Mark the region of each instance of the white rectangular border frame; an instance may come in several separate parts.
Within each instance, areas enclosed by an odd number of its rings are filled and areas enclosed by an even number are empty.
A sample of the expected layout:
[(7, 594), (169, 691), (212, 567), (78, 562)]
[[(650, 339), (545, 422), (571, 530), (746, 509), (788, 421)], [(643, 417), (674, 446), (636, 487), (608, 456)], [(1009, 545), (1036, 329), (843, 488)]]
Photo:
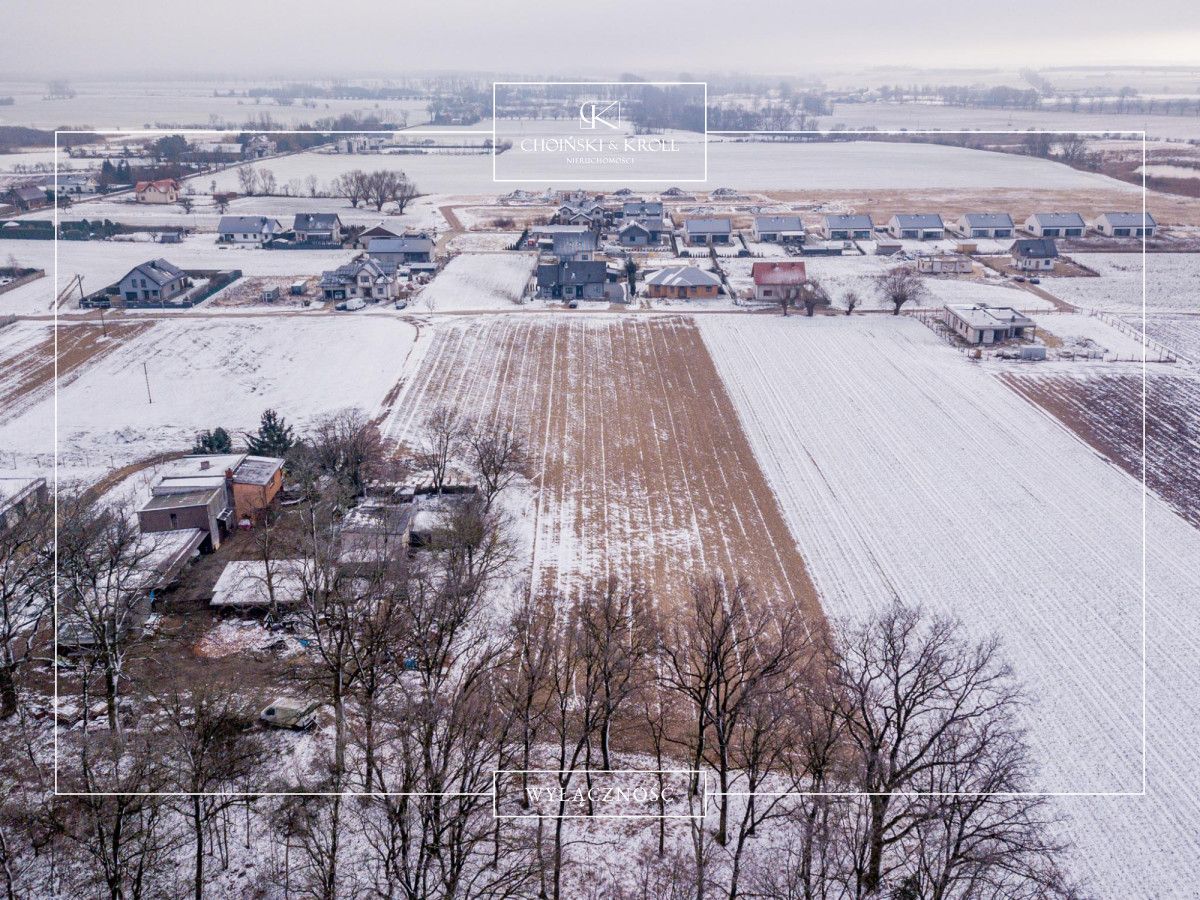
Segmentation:
[[(1141, 789), (1137, 791), (908, 792), (898, 796), (1099, 797), (1144, 797), (1147, 792), (1147, 534), (1148, 489), (1146, 480), (1148, 368), (1147, 346), (1143, 338), (1142, 347), (1141, 480), (1142, 484), (1141, 623)], [(643, 84), (705, 84), (705, 182), (708, 175), (708, 134), (740, 134), (842, 135), (874, 138), (878, 136), (1037, 134), (1057, 135), (1074, 134), (1095, 137), (1131, 137), (1141, 140), (1141, 189), (1143, 218), (1147, 211), (1146, 167), (1148, 160), (1147, 134), (1144, 130), (1016, 129), (893, 129), (865, 132), (850, 130), (782, 130), (708, 131), (707, 126), (707, 82), (637, 82)], [(414, 127), (397, 131), (374, 129), (327, 131), (320, 134), (355, 134), (492, 135), (493, 182), (495, 178), (495, 158), (494, 101), (496, 84), (622, 84), (626, 82), (493, 82), (493, 129), (447, 129)], [(308, 792), (234, 791), (230, 792), (201, 792), (201, 796), (241, 797), (296, 796), (320, 797), (373, 795), (380, 796), (488, 796), (478, 792)], [(53, 175), (57, 185), (59, 172), (59, 134), (138, 135), (164, 135), (183, 134), (206, 135), (234, 133), (224, 129), (107, 129), (55, 129)], [(53, 510), (57, 524), (59, 476), (58, 465), (59, 309), (55, 302), (53, 313), (54, 345), (53, 434)], [(54, 708), (59, 707), (58, 606), (58, 546), (56, 525), (54, 548), (54, 585), (55, 603), (53, 612)], [(68, 792), (59, 790), (59, 728), (55, 724), (53, 742), (53, 796), (132, 796), (116, 792)], [(1141, 241), (1142, 335), (1147, 336), (1147, 238), (1144, 234)], [(60, 207), (54, 205), (53, 288), (55, 298), (59, 289), (59, 239)], [(755, 792), (765, 796), (807, 796), (854, 797), (872, 796), (872, 792)], [(145, 792), (134, 796), (194, 797), (192, 792)], [(310, 134), (314, 132), (292, 129), (252, 130), (259, 134)], [(491, 795), (495, 814), (496, 793), (494, 772)], [(722, 793), (706, 791), (705, 799)], [(731, 796), (746, 796), (738, 792), (727, 792)]]

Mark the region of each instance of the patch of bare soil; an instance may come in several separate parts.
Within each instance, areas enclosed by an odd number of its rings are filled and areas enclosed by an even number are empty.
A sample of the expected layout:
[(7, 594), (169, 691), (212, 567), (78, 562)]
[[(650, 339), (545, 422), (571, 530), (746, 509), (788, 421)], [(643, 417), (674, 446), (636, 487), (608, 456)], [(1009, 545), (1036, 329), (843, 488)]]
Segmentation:
[[(1004, 375), (1005, 381), (1025, 397), (1050, 412), (1090, 446), (1136, 478), (1142, 480), (1143, 448), (1143, 380), (1140, 373), (1104, 375)], [(1189, 374), (1150, 375), (1146, 380), (1145, 415), (1145, 478), (1147, 487), (1173, 506), (1185, 519), (1200, 528), (1200, 393), (1200, 378)]]
[(510, 424), (531, 447), (537, 497), (532, 582), (536, 588), (570, 597), (588, 582), (611, 574), (643, 581), (659, 606), (670, 609), (687, 592), (691, 578), (706, 571), (749, 577), (766, 603), (800, 605), (811, 623), (824, 622), (815, 589), (699, 333), (690, 320), (681, 317), (531, 316), (495, 317), (439, 331), (397, 413), (387, 422), (388, 436), (400, 443), (416, 434), (424, 417), (439, 404), (451, 404), (463, 413)]

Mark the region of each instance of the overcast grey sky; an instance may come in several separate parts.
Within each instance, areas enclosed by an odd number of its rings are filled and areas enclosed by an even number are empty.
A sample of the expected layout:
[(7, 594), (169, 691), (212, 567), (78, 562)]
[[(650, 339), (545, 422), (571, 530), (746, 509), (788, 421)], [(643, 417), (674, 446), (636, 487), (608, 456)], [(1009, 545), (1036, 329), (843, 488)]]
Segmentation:
[(908, 0), (854, 0), (850, 2), (666, 0), (553, 0), (423, 0), (419, 3), (354, 0), (142, 0), (8, 0), (0, 3), (0, 23), (6, 36), (0, 56), (0, 77), (147, 74), (164, 79), (202, 73), (236, 77), (394, 76), (419, 71), (448, 70), (543, 74), (723, 72), (796, 73), (878, 65), (937, 67), (1200, 64), (1200, 17), (1195, 0), (1090, 0)]

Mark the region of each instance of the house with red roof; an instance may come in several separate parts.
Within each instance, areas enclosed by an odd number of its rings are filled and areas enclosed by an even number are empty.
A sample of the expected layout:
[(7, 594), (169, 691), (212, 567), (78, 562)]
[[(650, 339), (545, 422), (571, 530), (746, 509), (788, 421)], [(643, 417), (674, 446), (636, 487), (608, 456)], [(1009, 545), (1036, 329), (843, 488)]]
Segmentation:
[(751, 272), (753, 280), (756, 300), (776, 302), (785, 296), (785, 291), (792, 289), (796, 292), (792, 294), (793, 299), (798, 296), (799, 290), (807, 280), (804, 261), (780, 260), (778, 261), (760, 261), (753, 264)]
[(177, 202), (180, 190), (178, 182), (174, 179), (161, 179), (153, 181), (139, 181), (135, 186), (135, 194), (137, 202), (153, 204), (167, 204)]

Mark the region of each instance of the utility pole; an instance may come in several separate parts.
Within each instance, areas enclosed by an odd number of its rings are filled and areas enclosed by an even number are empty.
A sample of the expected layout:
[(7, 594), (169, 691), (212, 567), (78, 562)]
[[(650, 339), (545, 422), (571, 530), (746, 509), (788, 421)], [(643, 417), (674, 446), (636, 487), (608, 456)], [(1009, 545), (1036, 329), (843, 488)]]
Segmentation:
[(147, 364), (143, 361), (143, 369), (148, 401), (151, 405), (153, 403), (148, 374)]

